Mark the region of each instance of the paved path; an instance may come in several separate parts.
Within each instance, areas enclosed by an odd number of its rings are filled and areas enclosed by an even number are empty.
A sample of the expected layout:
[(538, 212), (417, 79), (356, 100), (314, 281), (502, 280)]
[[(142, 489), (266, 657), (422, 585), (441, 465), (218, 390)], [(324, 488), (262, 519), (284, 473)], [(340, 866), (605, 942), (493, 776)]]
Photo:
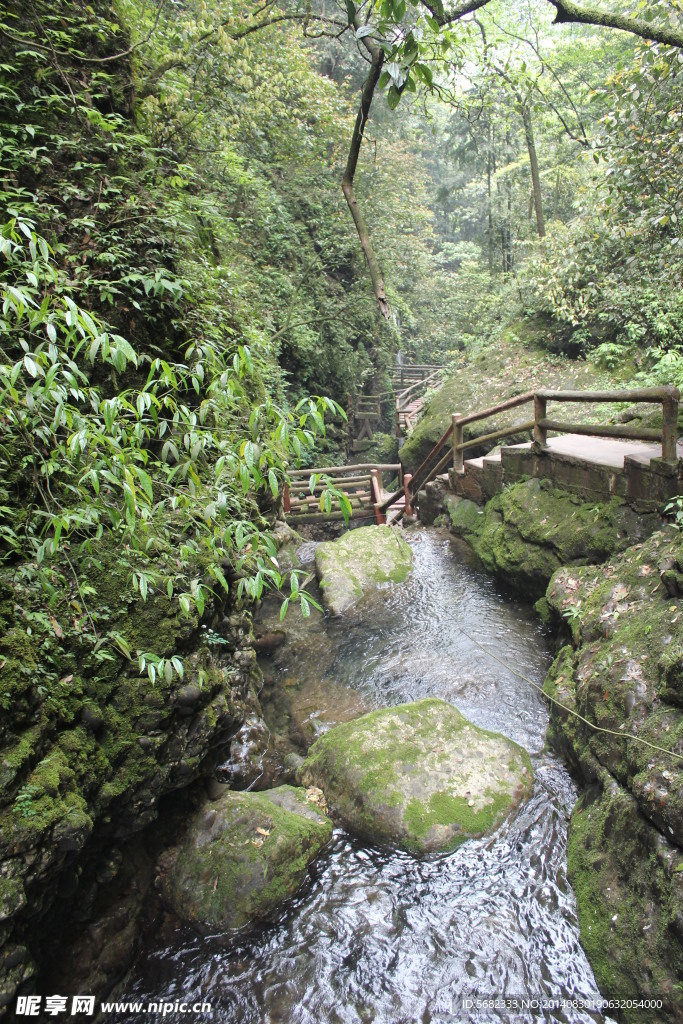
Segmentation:
[[(565, 434), (548, 438), (547, 447), (553, 452), (579, 458), (583, 461), (594, 464), (614, 468), (623, 468), (626, 456), (648, 465), (652, 458), (661, 457), (662, 449), (661, 443), (656, 442), (652, 443), (619, 439), (604, 438), (573, 434)], [(678, 456), (683, 459), (683, 439), (678, 442)], [(509, 446), (515, 448), (527, 448), (531, 445), (525, 444)]]

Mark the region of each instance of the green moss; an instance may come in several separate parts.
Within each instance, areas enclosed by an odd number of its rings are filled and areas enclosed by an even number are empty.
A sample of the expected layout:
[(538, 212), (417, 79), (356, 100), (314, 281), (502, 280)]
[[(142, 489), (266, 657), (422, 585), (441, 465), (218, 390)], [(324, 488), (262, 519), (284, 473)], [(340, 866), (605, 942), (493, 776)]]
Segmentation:
[[(208, 809), (210, 815), (218, 815), (219, 824), (211, 824), (209, 834), (202, 832), (201, 817), (191, 831), (191, 837), (181, 850), (165, 890), (174, 909), (184, 918), (208, 928), (240, 928), (252, 921), (266, 917), (301, 885), (309, 863), (332, 836), (332, 823), (311, 810), (302, 791), (289, 787), (281, 787), (273, 791), (262, 793), (230, 793)], [(195, 828), (199, 828), (197, 842), (193, 837)]]
[(663, 999), (664, 1009), (658, 1012), (634, 1009), (623, 1011), (623, 1019), (630, 1024), (673, 1020), (683, 1007), (678, 981), (683, 973), (683, 948), (670, 927), (683, 910), (683, 885), (677, 878), (676, 862), (683, 863), (680, 853), (671, 851), (668, 857), (656, 854), (650, 828), (639, 814), (632, 799), (623, 791), (611, 786), (606, 791), (595, 787), (579, 801), (572, 814), (568, 853), (569, 874), (576, 894), (582, 940), (602, 994), (612, 998), (627, 999)]
[(366, 590), (385, 583), (397, 584), (404, 581), (412, 568), (412, 553), (410, 547), (400, 538), (395, 530), (388, 526), (371, 526), (349, 531), (336, 541), (319, 544), (316, 550), (316, 568), (326, 608), (334, 614), (341, 614), (358, 601)]
[(445, 501), (451, 532), (467, 540), (471, 543), (478, 537), (484, 526), (485, 521), (482, 509), (472, 501), (458, 498), (452, 495), (447, 495)]
[(410, 832), (418, 840), (423, 840), (435, 826), (447, 826), (456, 820), (462, 828), (462, 837), (455, 836), (452, 845), (456, 846), (470, 835), (478, 835), (488, 832), (496, 825), (509, 807), (509, 799), (506, 794), (490, 794), (490, 801), (483, 809), (475, 810), (464, 797), (456, 797), (444, 792), (432, 794), (428, 804), (414, 799), (408, 803), (405, 810), (405, 819)]
[(541, 597), (534, 603), (534, 608), (544, 624), (549, 626), (555, 624), (555, 617), (545, 597)]
[[(681, 975), (683, 920), (683, 876), (677, 867), (683, 860), (673, 843), (683, 834), (683, 782), (679, 765), (665, 751), (682, 749), (683, 723), (678, 680), (682, 653), (678, 627), (682, 598), (667, 593), (661, 582), (662, 569), (677, 572), (683, 567), (683, 537), (665, 530), (613, 557), (604, 567), (565, 568), (556, 573), (547, 590), (547, 601), (556, 616), (571, 612), (572, 644), (561, 649), (544, 684), (546, 692), (571, 711), (611, 732), (595, 732), (555, 703), (551, 708), (550, 741), (589, 781), (600, 780), (575, 808), (570, 828), (569, 867), (577, 897), (581, 935), (603, 995), (624, 998), (665, 998), (665, 1009), (658, 1019), (670, 1020), (683, 1010), (677, 985)], [(643, 1023), (648, 1016), (634, 1011), (623, 1019)], [(621, 738), (626, 732), (644, 740), (652, 746)]]
[(573, 494), (553, 487), (550, 481), (533, 479), (513, 485), (494, 497), (485, 507), (482, 525), (468, 537), (485, 567), (513, 585), (523, 587), (526, 593), (538, 597), (542, 596), (552, 576), (561, 566), (602, 562), (617, 551), (623, 550), (638, 537), (647, 535), (648, 523), (633, 512), (622, 499), (615, 497), (605, 503), (585, 502)]
[(451, 849), (471, 835), (480, 835), (501, 821), (502, 815), (530, 791), (533, 777), (528, 753), (498, 734), (477, 728), (451, 706), (433, 698), (381, 710), (336, 727), (315, 742), (302, 769), (302, 781), (322, 787), (329, 804), (347, 825), (376, 840), (395, 842), (413, 852)]
[(23, 884), (20, 878), (9, 878), (0, 876), (0, 921), (5, 921), (25, 905), (26, 901), (26, 897)]

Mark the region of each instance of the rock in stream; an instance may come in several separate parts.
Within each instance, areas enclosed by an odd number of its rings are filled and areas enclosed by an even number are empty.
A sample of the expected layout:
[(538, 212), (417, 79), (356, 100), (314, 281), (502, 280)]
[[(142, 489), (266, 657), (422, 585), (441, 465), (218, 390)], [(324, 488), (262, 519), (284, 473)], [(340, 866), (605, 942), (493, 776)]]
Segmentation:
[(348, 828), (376, 842), (393, 844), (419, 855), (452, 850), (466, 840), (492, 831), (532, 792), (533, 776), (529, 756), (521, 747), (501, 735), (477, 727), (445, 701), (431, 698), (380, 710), (334, 728), (314, 743), (299, 775), (303, 783), (321, 788), (331, 809)]
[(205, 805), (191, 821), (185, 841), (180, 847), (164, 854), (160, 863), (160, 887), (165, 900), (178, 917), (204, 931), (231, 931), (268, 917), (285, 899), (294, 894), (304, 880), (308, 865), (332, 836), (332, 823), (304, 790), (288, 786), (258, 793), (227, 792), (216, 801)]
[(379, 584), (403, 582), (412, 568), (412, 552), (409, 546), (400, 538), (395, 530), (388, 526), (369, 526), (349, 531), (336, 541), (321, 543), (316, 547), (315, 556), (316, 569), (326, 610), (335, 615), (342, 615), (352, 607), (366, 592)]

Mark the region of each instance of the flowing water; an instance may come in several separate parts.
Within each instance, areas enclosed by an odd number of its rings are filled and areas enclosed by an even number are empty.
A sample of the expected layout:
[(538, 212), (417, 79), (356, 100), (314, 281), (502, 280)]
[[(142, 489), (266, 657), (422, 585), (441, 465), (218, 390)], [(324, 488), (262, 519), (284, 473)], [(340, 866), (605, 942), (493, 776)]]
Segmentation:
[[(276, 922), (229, 945), (168, 923), (140, 961), (126, 991), (126, 999), (211, 1002), (214, 1021), (302, 1024), (425, 1024), (441, 1022), (603, 1021), (596, 1010), (489, 1007), (485, 1000), (599, 1000), (593, 975), (579, 942), (574, 896), (566, 877), (566, 822), (577, 793), (562, 763), (543, 749), (548, 713), (539, 691), (504, 666), (509, 665), (540, 684), (552, 658), (547, 640), (534, 616), (473, 565), (466, 548), (434, 530), (406, 534), (414, 546), (415, 568), (406, 584), (386, 587), (345, 620), (285, 621), (290, 641), (264, 663), (267, 681), (263, 696), (273, 732), (293, 725), (300, 735), (369, 709), (433, 695), (451, 702), (478, 725), (500, 731), (526, 747), (532, 756), (536, 781), (532, 799), (492, 837), (466, 843), (452, 854), (422, 861), (400, 852), (375, 848), (337, 830), (333, 844), (312, 867), (309, 881)], [(170, 1012), (165, 1021), (188, 1020)], [(267, 628), (273, 610), (262, 614)]]

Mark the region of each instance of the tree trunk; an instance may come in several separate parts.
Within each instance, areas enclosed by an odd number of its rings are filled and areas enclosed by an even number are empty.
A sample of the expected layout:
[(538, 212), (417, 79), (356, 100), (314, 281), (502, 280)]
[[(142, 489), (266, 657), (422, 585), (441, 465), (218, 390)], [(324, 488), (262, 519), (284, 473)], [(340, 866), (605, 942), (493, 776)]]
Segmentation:
[(342, 189), (351, 213), (367, 262), (375, 296), (381, 313), (387, 320), (392, 313), (387, 299), (381, 270), (375, 254), (367, 224), (359, 207), (354, 188), (354, 180), (362, 141), (374, 93), (381, 71), (384, 60), (384, 50), (380, 47), (372, 46), (370, 71), (363, 87), (359, 109), (354, 128), (346, 166), (342, 179)]
[(492, 192), (492, 175), (495, 171), (494, 163), (493, 140), (490, 122), (488, 128), (487, 180), (487, 213), (488, 227), (487, 231), (488, 237), (488, 253), (489, 275), (492, 276), (494, 268), (494, 234), (493, 215)]
[(540, 238), (545, 237), (545, 228), (539, 169), (530, 109), (525, 103), (522, 107), (522, 115), (531, 171), (533, 203), (536, 215), (537, 229)]
[[(506, 175), (505, 185), (506, 197), (506, 215), (501, 226), (501, 243), (503, 270), (504, 274), (512, 273), (514, 269), (514, 257), (512, 243), (512, 191), (510, 177)], [(510, 163), (511, 144), (509, 128), (505, 138), (505, 154), (506, 166)]]

